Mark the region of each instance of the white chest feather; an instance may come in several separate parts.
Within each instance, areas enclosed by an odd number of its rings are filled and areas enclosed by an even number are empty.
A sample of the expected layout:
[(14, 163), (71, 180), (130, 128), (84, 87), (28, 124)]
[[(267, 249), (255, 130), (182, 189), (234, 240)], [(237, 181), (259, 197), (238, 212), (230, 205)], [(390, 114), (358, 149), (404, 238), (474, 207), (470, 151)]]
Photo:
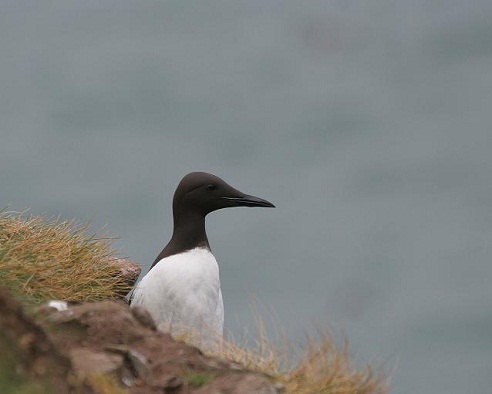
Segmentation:
[(141, 306), (148, 310), (156, 322), (159, 328), (174, 334), (188, 330), (192, 330), (203, 337), (222, 336), (224, 316), (222, 296), (220, 288), (219, 269), (216, 259), (208, 249), (202, 248), (198, 248), (160, 260), (144, 277), (137, 286), (133, 295), (132, 306)]

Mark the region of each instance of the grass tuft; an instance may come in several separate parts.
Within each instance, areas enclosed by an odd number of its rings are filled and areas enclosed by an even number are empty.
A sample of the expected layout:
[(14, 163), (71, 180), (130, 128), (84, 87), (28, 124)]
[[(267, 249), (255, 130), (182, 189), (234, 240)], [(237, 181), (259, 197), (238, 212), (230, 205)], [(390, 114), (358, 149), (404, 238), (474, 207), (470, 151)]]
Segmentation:
[(344, 394), (348, 393), (367, 394), (383, 394), (388, 393), (388, 381), (382, 372), (377, 372), (368, 364), (361, 368), (355, 366), (351, 359), (347, 340), (340, 349), (335, 345), (329, 333), (320, 333), (315, 337), (307, 336), (307, 344), (302, 352), (299, 363), (284, 376), (284, 380), (288, 392), (301, 394), (316, 393), (323, 393)]
[(265, 326), (261, 318), (256, 318), (257, 331), (254, 342), (244, 340), (238, 343), (233, 340), (224, 342), (220, 353), (216, 355), (242, 365), (248, 369), (268, 374), (276, 381), (283, 385), (286, 393), (301, 394), (325, 393), (330, 394), (389, 394), (389, 379), (382, 370), (376, 370), (369, 364), (362, 367), (356, 366), (351, 358), (347, 340), (341, 346), (337, 346), (330, 332), (321, 330), (315, 335), (306, 335), (305, 345), (295, 347), (285, 333), (277, 334), (280, 339), (281, 346), (274, 346), (279, 341), (273, 341), (267, 336)]
[(87, 235), (87, 225), (74, 220), (66, 221), (18, 213), (0, 211), (0, 283), (13, 293), (22, 296), (29, 303), (38, 303), (52, 299), (72, 301), (93, 301), (117, 298), (117, 294), (130, 290), (129, 286), (121, 276), (117, 267), (111, 264), (112, 256), (111, 239), (95, 235)]

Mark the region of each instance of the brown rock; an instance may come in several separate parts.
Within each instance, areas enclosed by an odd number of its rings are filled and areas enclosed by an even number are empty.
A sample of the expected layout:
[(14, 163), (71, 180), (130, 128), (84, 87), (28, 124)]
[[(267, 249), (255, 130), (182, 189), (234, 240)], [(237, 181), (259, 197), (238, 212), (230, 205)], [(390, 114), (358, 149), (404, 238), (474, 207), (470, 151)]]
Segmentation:
[[(69, 307), (67, 311), (53, 311), (48, 313), (43, 324), (50, 335), (50, 339), (63, 355), (71, 360), (72, 367), (76, 376), (88, 376), (93, 373), (105, 373), (112, 372), (119, 382), (133, 393), (160, 393), (164, 392), (185, 393), (223, 393), (238, 394), (253, 393), (264, 394), (280, 392), (266, 375), (241, 369), (227, 361), (206, 356), (198, 349), (173, 340), (169, 335), (155, 330), (152, 320), (148, 321), (144, 312), (132, 310), (124, 302), (105, 302), (85, 303)], [(198, 384), (196, 378), (207, 377)]]
[(276, 394), (280, 392), (275, 385), (264, 378), (264, 376), (247, 373), (242, 375), (238, 374), (229, 375), (221, 379), (218, 379), (203, 387), (194, 392), (197, 394), (226, 394), (230, 393), (239, 394)]
[[(21, 392), (28, 387), (44, 387), (46, 392), (51, 391), (60, 393), (69, 392), (69, 386), (67, 382), (67, 377), (70, 370), (70, 363), (49, 340), (46, 334), (41, 327), (24, 313), (21, 305), (4, 289), (0, 287), (0, 369), (4, 378), (9, 376), (13, 379), (10, 387), (7, 382), (1, 382), (4, 389), (14, 392)], [(90, 392), (81, 387), (79, 392)]]
[[(0, 363), (3, 357), (13, 360), (12, 371), (26, 382), (43, 382), (50, 392), (87, 394), (100, 391), (95, 385), (94, 377), (108, 375), (131, 393), (145, 394), (160, 393), (187, 393), (272, 394), (281, 392), (267, 375), (237, 368), (236, 364), (223, 360), (206, 356), (198, 349), (173, 340), (169, 335), (158, 331), (145, 319), (140, 318), (143, 313), (132, 311), (125, 303), (107, 301), (74, 305), (63, 311), (47, 308), (31, 317), (24, 314), (20, 305), (5, 292), (0, 290)], [(14, 387), (17, 392), (23, 392), (22, 388)]]
[[(118, 268), (119, 275), (124, 278), (129, 286), (133, 287), (137, 280), (141, 272), (141, 269), (139, 265), (126, 259), (120, 258), (111, 260), (111, 264), (112, 264)], [(120, 294), (123, 299), (126, 295), (126, 293), (124, 294)]]
[(82, 348), (74, 348), (69, 353), (73, 368), (76, 370), (79, 377), (87, 377), (95, 373), (105, 373), (116, 372), (123, 364), (123, 356), (121, 355), (100, 351), (98, 352)]
[(149, 328), (154, 331), (157, 330), (157, 326), (149, 312), (147, 310), (140, 306), (136, 306), (131, 309), (134, 317), (144, 326)]

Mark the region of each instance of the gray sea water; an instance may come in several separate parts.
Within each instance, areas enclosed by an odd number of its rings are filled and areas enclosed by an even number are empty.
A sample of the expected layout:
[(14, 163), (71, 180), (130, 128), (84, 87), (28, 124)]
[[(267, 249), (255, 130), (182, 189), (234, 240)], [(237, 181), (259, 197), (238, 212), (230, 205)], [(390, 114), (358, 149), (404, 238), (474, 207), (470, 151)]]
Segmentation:
[(492, 387), (492, 4), (491, 0), (297, 1), (193, 1), (65, 0), (51, 1), (1, 0), (0, 11), (0, 205), (14, 210), (89, 221), (94, 231), (106, 225), (120, 254), (148, 267), (171, 235), (171, 198), (181, 176), (194, 169), (213, 172), (241, 190), (273, 201), (278, 209), (234, 209), (213, 214), (207, 219), (209, 238), (220, 265), (226, 312), (226, 328), (238, 335), (250, 317), (248, 297), (253, 294), (264, 311), (271, 311), (295, 341), (302, 341), (303, 332), (326, 326), (348, 337), (355, 360), (398, 365), (392, 379), (393, 394), (491, 393)]

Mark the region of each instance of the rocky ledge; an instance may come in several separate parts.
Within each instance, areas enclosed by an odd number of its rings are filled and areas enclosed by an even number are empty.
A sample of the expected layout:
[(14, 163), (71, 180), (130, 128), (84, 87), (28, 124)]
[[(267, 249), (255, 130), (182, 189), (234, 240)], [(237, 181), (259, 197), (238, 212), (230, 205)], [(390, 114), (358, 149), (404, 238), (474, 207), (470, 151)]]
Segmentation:
[[(271, 394), (281, 392), (281, 388), (267, 375), (246, 370), (236, 364), (220, 359), (206, 356), (198, 349), (172, 339), (169, 335), (156, 331), (154, 323), (146, 311), (137, 308), (132, 310), (125, 303), (106, 301), (80, 304), (71, 306), (65, 311), (58, 311), (49, 307), (38, 308), (35, 312), (26, 314), (19, 303), (4, 290), (0, 289), (0, 355), (0, 367), (5, 371), (6, 367), (16, 376), (11, 379), (14, 385), (26, 382), (47, 388), (47, 392), (60, 392), (94, 393), (103, 392), (154, 393), (246, 393)], [(114, 391), (108, 391), (108, 381)]]

